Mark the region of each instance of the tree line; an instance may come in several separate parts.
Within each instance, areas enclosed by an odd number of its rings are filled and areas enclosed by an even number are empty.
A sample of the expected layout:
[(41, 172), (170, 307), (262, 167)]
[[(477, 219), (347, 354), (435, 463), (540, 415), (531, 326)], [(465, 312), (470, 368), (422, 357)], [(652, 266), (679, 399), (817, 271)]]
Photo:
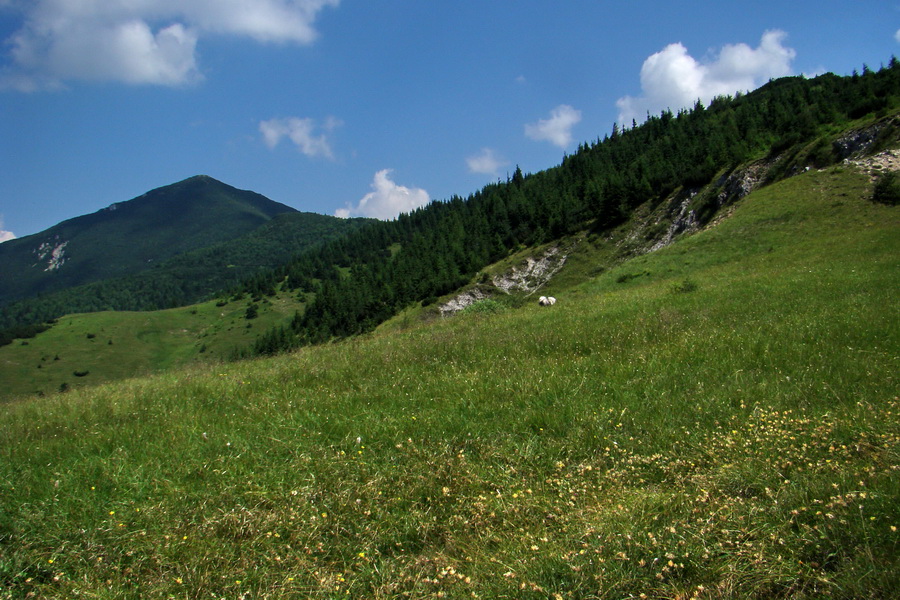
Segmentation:
[(67, 288), (9, 304), (0, 309), (0, 331), (16, 326), (44, 322), (66, 314), (118, 310), (140, 311), (157, 310), (187, 305), (213, 298), (227, 290), (242, 287), (261, 270), (268, 271), (290, 260), (295, 255), (318, 245), (328, 238), (336, 237), (364, 225), (365, 219), (344, 220), (310, 213), (286, 213), (277, 216), (259, 228), (233, 242), (221, 243), (170, 258), (143, 272)]
[[(170, 269), (83, 286), (7, 306), (0, 310), (0, 328), (38, 323), (72, 312), (103, 310), (152, 310), (189, 304), (216, 295), (271, 295), (278, 289), (296, 294), (305, 304), (288, 325), (267, 330), (250, 350), (256, 354), (269, 354), (304, 345), (366, 332), (414, 302), (429, 303), (471, 281), (481, 269), (519, 248), (548, 242), (587, 228), (604, 231), (625, 221), (637, 205), (660, 202), (679, 188), (698, 189), (752, 159), (791, 153), (802, 145), (813, 148), (806, 159), (821, 168), (843, 158), (829, 137), (863, 116), (885, 116), (900, 105), (900, 65), (895, 58), (875, 72), (867, 67), (846, 77), (826, 74), (811, 79), (801, 76), (776, 79), (750, 93), (716, 97), (707, 107), (699, 100), (693, 107), (649, 116), (643, 124), (614, 125), (610, 133), (580, 146), (556, 167), (528, 175), (517, 168), (506, 180), (492, 183), (464, 198), (457, 196), (438, 201), (389, 222), (361, 222), (356, 230), (310, 247), (289, 259), (281, 254), (281, 265), (248, 275), (245, 269), (222, 274), (221, 265), (202, 253), (177, 258)], [(268, 245), (248, 240), (247, 248), (236, 246), (229, 251), (253, 256), (254, 264), (265, 265)], [(700, 218), (710, 218), (715, 207), (698, 206)]]
[[(752, 159), (784, 153), (817, 141), (807, 159), (820, 168), (843, 158), (827, 136), (868, 115), (883, 116), (900, 104), (900, 66), (892, 57), (889, 66), (844, 77), (828, 74), (811, 79), (800, 76), (774, 80), (751, 93), (717, 97), (706, 107), (699, 101), (691, 108), (648, 116), (644, 124), (623, 128), (616, 124), (611, 133), (565, 157), (559, 166), (529, 175), (518, 169), (506, 181), (490, 184), (464, 199), (457, 196), (433, 203), (389, 222), (374, 223), (301, 256), (290, 263), (249, 280), (242, 290), (256, 295), (279, 287), (298, 293), (307, 303), (288, 325), (273, 328), (259, 338), (251, 351), (256, 354), (271, 354), (295, 347), (366, 332), (412, 303), (429, 302), (466, 284), (483, 268), (519, 247), (541, 244), (587, 228), (603, 231), (622, 223), (641, 203), (658, 203), (679, 188), (698, 188)], [(701, 211), (701, 216), (711, 217), (712, 211)]]

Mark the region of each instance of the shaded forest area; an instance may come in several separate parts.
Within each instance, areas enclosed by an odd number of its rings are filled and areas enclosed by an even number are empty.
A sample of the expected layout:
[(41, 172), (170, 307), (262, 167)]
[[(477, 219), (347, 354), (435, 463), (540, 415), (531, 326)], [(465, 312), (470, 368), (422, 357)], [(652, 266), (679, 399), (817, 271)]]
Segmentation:
[(117, 310), (150, 311), (184, 306), (213, 298), (227, 290), (238, 287), (261, 270), (269, 271), (289, 261), (297, 254), (319, 245), (326, 240), (343, 235), (364, 225), (369, 220), (363, 219), (342, 220), (312, 213), (286, 213), (277, 216), (259, 228), (233, 242), (227, 242), (184, 253), (164, 261), (149, 270), (131, 275), (81, 285), (13, 303), (0, 309), (0, 335), (14, 327), (47, 321), (67, 314)]

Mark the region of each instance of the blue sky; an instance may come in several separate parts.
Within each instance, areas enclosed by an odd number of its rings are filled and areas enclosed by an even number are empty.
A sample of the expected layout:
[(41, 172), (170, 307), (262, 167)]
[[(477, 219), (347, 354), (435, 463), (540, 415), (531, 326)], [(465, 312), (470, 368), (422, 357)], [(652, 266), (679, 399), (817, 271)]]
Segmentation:
[(694, 99), (755, 88), (772, 77), (791, 74), (849, 73), (866, 63), (875, 70), (900, 51), (900, 1), (662, 1), (506, 0), (435, 2), (405, 0), (0, 0), (0, 239), (35, 233), (62, 221), (197, 174), (206, 174), (239, 188), (250, 189), (301, 210), (330, 214), (391, 218), (430, 200), (466, 195), (520, 167), (528, 173), (554, 166), (581, 142), (604, 137), (615, 123), (693, 104)]

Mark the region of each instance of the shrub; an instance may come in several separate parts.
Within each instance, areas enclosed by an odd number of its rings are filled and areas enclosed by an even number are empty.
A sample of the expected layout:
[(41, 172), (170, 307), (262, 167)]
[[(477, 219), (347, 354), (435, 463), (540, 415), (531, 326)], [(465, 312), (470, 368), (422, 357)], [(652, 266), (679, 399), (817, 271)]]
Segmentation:
[(492, 299), (489, 298), (480, 300), (468, 306), (461, 311), (462, 314), (491, 314), (502, 311), (506, 308), (504, 304)]
[(821, 169), (834, 164), (835, 160), (835, 153), (834, 146), (830, 144), (822, 137), (809, 151), (809, 159), (815, 167)]
[(669, 291), (674, 294), (687, 293), (691, 292), (697, 289), (697, 284), (692, 280), (685, 278), (685, 279), (669, 283)]
[(894, 206), (900, 203), (900, 174), (896, 171), (889, 171), (882, 174), (878, 179), (875, 185), (872, 200), (877, 203)]
[(646, 276), (650, 275), (649, 271), (642, 271), (644, 272), (632, 273), (626, 273), (619, 275), (616, 279), (616, 283), (626, 283), (634, 279), (638, 278), (642, 276)]
[(668, 222), (658, 222), (647, 227), (644, 232), (645, 240), (652, 241), (663, 237), (668, 230), (669, 226)]

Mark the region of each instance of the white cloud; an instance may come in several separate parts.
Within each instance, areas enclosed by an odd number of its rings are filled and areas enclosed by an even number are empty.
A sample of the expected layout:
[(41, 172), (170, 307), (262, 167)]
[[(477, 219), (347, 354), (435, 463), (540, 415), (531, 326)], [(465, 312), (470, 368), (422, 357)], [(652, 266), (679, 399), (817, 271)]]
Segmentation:
[(5, 41), (10, 48), (11, 63), (4, 67), (0, 85), (26, 91), (58, 87), (71, 80), (116, 81), (134, 84), (173, 85), (190, 84), (201, 79), (196, 52), (197, 40), (204, 34), (211, 33), (249, 37), (259, 42), (286, 42), (310, 44), (318, 37), (313, 25), (319, 11), (327, 6), (337, 6), (340, 0), (107, 0), (86, 2), (82, 0), (36, 0), (30, 3), (12, 4), (23, 16), (23, 26)]
[(646, 59), (641, 69), (640, 78), (643, 95), (639, 97), (624, 96), (617, 101), (620, 122), (627, 124), (633, 119), (644, 120), (648, 111), (654, 114), (666, 109), (675, 110), (691, 106), (699, 99), (707, 103), (716, 96), (755, 89), (772, 78), (784, 76), (791, 73), (791, 62), (797, 54), (794, 50), (783, 45), (787, 33), (777, 30), (764, 32), (759, 46), (754, 49), (743, 43), (724, 46), (713, 60), (701, 62), (689, 55), (686, 48), (680, 43), (673, 43)]
[(510, 162), (495, 154), (494, 150), (487, 148), (482, 148), (480, 152), (481, 153), (465, 158), (470, 172), (474, 173), (496, 175), (501, 167), (507, 166)]
[(10, 231), (3, 230), (4, 223), (3, 222), (2, 216), (0, 216), (0, 243), (14, 239), (16, 239), (16, 235)]
[[(129, 83), (141, 83), (165, 85), (180, 85), (199, 79), (195, 58), (196, 32), (176, 23), (153, 32), (144, 21), (132, 20), (89, 31), (76, 25), (55, 34), (52, 43), (20, 33), (12, 36), (13, 56), (17, 64), (36, 75), (32, 85), (40, 88), (36, 81), (57, 82), (67, 79), (96, 80), (117, 80)], [(28, 79), (22, 81), (27, 85)]]
[(897, 29), (899, 30), (895, 33), (894, 37), (897, 42), (900, 43), (900, 29)]
[[(330, 143), (325, 133), (315, 135), (317, 124), (312, 118), (304, 118), (290, 117), (288, 118), (276, 118), (260, 122), (259, 129), (267, 146), (272, 149), (279, 144), (282, 138), (286, 137), (292, 141), (302, 153), (310, 157), (323, 156), (330, 159), (334, 158)], [(322, 129), (326, 132), (330, 132), (343, 123), (339, 120), (329, 116), (322, 125)]]
[(386, 220), (395, 218), (402, 213), (409, 213), (418, 208), (424, 206), (430, 202), (430, 197), (424, 189), (418, 188), (409, 188), (397, 184), (390, 179), (391, 169), (385, 169), (377, 172), (371, 185), (372, 191), (365, 195), (355, 207), (349, 206), (336, 211), (335, 216), (345, 218), (356, 216), (371, 217)]
[(525, 135), (533, 140), (542, 141), (548, 141), (562, 148), (569, 146), (572, 141), (571, 128), (581, 120), (581, 112), (568, 105), (561, 105), (552, 110), (550, 119), (542, 119), (535, 123), (525, 125)]

